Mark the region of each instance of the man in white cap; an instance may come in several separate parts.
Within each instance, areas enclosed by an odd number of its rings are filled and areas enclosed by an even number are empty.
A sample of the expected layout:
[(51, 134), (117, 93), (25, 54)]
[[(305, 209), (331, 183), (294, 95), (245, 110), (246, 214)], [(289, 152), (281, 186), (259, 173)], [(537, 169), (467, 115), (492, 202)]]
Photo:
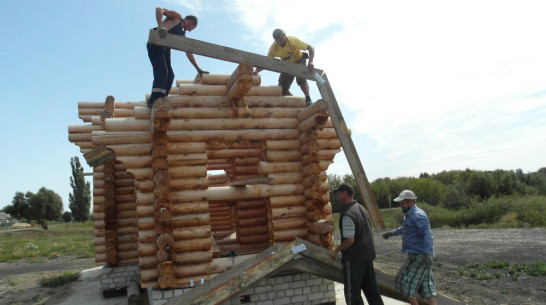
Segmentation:
[[(314, 69), (313, 58), (314, 60), (314, 48), (310, 45), (293, 36), (286, 36), (285, 32), (281, 29), (275, 29), (273, 32), (273, 37), (275, 41), (271, 46), (267, 55), (269, 57), (276, 57), (294, 63), (305, 65), (305, 62), (308, 54), (308, 70), (312, 72)], [(282, 89), (282, 96), (291, 95), (290, 88), (295, 76), (281, 72), (278, 82)], [(304, 78), (297, 77), (296, 82), (300, 87), (306, 98), (306, 104), (309, 105), (312, 103), (309, 92), (309, 86), (307, 80)], [(253, 74), (256, 75), (264, 68), (257, 67)], [(309, 54), (301, 52), (301, 50), (307, 50)]]
[(403, 226), (384, 234), (382, 238), (387, 239), (392, 236), (402, 235), (402, 252), (408, 253), (407, 259), (397, 275), (395, 281), (395, 285), (396, 291), (408, 297), (411, 305), (418, 305), (416, 295), (418, 291), (423, 298), (428, 298), (430, 305), (436, 305), (436, 291), (433, 277), (431, 269), (434, 255), (433, 236), (427, 214), (415, 204), (417, 197), (411, 190), (404, 190), (400, 194), (394, 201), (399, 202), (402, 210), (405, 214)]

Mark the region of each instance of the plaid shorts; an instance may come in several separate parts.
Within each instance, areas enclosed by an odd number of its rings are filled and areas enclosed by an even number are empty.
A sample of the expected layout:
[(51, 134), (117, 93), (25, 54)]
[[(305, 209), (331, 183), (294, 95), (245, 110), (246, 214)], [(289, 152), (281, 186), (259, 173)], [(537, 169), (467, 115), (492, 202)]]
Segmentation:
[(395, 281), (395, 287), (396, 291), (409, 298), (415, 297), (417, 292), (419, 292), (422, 298), (427, 298), (436, 295), (435, 285), (430, 265), (424, 259), (426, 254), (409, 253), (407, 258), (404, 264), (397, 274)]

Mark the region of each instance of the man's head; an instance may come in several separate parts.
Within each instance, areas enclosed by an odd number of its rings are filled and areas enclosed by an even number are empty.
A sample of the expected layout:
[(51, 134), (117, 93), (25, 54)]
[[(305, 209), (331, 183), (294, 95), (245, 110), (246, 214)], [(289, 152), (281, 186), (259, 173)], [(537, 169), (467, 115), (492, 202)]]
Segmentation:
[(198, 18), (192, 15), (189, 15), (184, 18), (183, 28), (185, 29), (185, 30), (190, 32), (197, 27), (198, 23)]
[(273, 32), (273, 37), (274, 39), (279, 45), (284, 46), (286, 43), (286, 36), (285, 32), (281, 29), (275, 29)]
[(401, 208), (403, 212), (407, 212), (409, 209), (415, 205), (415, 201), (418, 197), (410, 190), (405, 190), (400, 193), (398, 197), (393, 200), (394, 201), (399, 203)]
[(351, 202), (353, 197), (354, 191), (353, 187), (350, 184), (346, 183), (342, 183), (333, 191), (336, 191), (339, 198), (341, 202), (345, 204)]

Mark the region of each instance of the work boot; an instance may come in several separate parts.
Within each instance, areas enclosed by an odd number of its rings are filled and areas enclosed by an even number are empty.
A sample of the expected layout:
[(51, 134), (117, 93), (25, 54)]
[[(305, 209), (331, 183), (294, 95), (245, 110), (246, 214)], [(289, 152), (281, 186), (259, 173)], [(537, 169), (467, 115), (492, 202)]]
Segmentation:
[(312, 104), (312, 102), (310, 96), (306, 96), (306, 105), (308, 106)]
[(153, 108), (153, 104), (154, 104), (156, 99), (165, 97), (165, 95), (164, 93), (152, 92), (150, 97), (147, 102), (147, 107), (149, 108)]

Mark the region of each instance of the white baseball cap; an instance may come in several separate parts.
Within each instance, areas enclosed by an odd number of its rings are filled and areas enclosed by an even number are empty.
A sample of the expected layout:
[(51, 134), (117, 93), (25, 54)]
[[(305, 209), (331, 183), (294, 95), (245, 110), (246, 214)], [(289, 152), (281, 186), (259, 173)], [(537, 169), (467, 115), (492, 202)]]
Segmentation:
[(403, 200), (412, 199), (417, 199), (417, 196), (410, 190), (405, 190), (401, 192), (398, 197), (393, 200), (395, 202), (399, 202)]

